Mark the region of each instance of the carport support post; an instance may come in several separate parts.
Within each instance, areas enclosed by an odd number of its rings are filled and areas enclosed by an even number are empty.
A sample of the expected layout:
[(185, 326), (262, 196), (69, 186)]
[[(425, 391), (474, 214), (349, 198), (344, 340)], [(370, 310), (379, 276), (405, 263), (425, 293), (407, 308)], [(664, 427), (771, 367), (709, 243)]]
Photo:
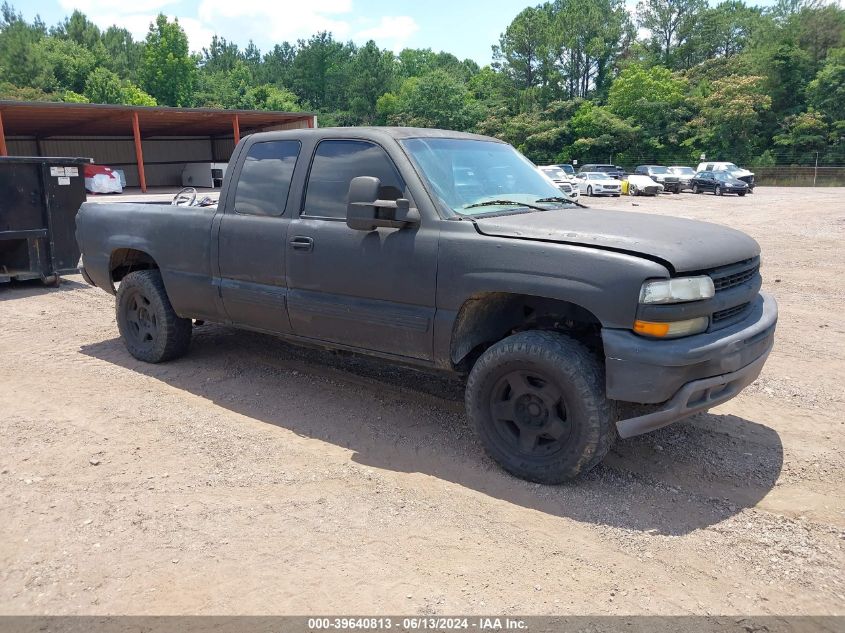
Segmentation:
[(6, 144), (4, 126), (3, 128), (2, 112), (0, 112), (0, 156), (8, 156), (8, 153)]
[(234, 143), (236, 145), (240, 142), (240, 138), (239, 118), (238, 114), (234, 114), (232, 118), (233, 133)]
[(143, 156), (138, 114), (136, 110), (132, 115), (133, 131), (136, 157), (140, 186), (142, 193), (147, 191), (143, 159)]

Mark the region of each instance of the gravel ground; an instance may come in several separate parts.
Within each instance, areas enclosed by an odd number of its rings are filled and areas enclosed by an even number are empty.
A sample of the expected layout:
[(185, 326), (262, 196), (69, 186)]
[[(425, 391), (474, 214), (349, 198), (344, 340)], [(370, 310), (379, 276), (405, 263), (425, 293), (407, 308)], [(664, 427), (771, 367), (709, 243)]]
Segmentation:
[(584, 201), (588, 204), (710, 220), (745, 230), (763, 245), (765, 287), (776, 295), (782, 310), (775, 349), (760, 379), (736, 399), (709, 412), (642, 437), (618, 442), (604, 464), (577, 482), (554, 487), (529, 484), (504, 473), (486, 457), (464, 420), (461, 383), (353, 356), (299, 349), (269, 337), (208, 325), (197, 328), (190, 355), (168, 365), (150, 366), (131, 359), (117, 337), (112, 298), (72, 275), (57, 290), (22, 284), (0, 288), (0, 614), (469, 613), (528, 614), (845, 614), (845, 399), (842, 382), (845, 366), (845, 189), (762, 189), (744, 198), (684, 195)]

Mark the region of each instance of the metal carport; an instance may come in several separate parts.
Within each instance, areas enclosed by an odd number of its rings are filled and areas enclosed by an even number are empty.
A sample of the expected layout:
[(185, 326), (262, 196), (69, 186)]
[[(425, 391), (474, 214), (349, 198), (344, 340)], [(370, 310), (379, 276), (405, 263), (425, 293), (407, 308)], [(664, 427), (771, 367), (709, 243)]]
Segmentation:
[(179, 184), (177, 177), (183, 165), (192, 162), (227, 162), (241, 136), (255, 132), (316, 126), (316, 118), (312, 113), (198, 108), (183, 108), (42, 102), (0, 101), (0, 156), (91, 156), (97, 163), (125, 169), (128, 186), (139, 186), (143, 192), (150, 186), (171, 186)]

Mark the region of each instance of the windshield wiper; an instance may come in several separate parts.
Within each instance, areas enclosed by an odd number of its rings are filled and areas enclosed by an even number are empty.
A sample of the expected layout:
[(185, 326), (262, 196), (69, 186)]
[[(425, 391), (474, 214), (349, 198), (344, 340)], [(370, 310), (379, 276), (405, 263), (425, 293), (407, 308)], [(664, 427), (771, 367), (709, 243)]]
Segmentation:
[(536, 203), (547, 202), (552, 203), (550, 202), (566, 203), (574, 205), (583, 208), (589, 208), (588, 206), (576, 201), (566, 198), (557, 196), (555, 197), (551, 197), (543, 198), (535, 200)]
[(492, 201), (478, 202), (462, 208), (464, 209), (468, 209), (489, 206), (500, 206), (498, 205), (518, 206), (540, 211), (548, 211), (548, 209), (530, 204), (508, 200), (490, 200)]

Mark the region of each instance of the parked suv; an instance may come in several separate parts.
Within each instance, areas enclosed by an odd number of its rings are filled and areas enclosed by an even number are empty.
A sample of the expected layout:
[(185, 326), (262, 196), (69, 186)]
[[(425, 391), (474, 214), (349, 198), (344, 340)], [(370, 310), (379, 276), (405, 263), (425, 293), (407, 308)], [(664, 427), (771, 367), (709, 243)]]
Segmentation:
[(667, 167), (656, 165), (638, 165), (633, 173), (649, 176), (653, 180), (662, 185), (665, 191), (675, 193), (680, 193), (681, 186), (679, 177), (671, 173)]
[(591, 172), (602, 172), (617, 180), (622, 180), (624, 177), (626, 172), (622, 167), (609, 164), (585, 164), (579, 170), (579, 174)]

